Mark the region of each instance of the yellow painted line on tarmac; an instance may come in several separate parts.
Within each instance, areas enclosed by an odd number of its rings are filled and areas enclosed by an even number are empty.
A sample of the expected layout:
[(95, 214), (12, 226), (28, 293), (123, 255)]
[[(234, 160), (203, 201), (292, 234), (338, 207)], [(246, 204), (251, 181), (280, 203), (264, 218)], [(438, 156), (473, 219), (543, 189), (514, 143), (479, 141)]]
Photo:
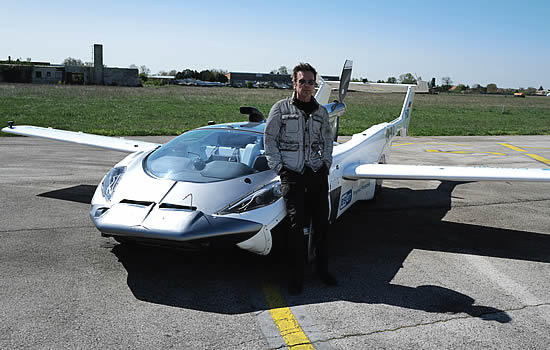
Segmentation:
[(522, 152), (526, 153), (527, 151), (521, 148), (505, 143), (498, 143), (498, 144), (513, 150), (518, 152)]
[(539, 156), (535, 154), (526, 153), (525, 155), (530, 157), (536, 160), (545, 164), (550, 165), (550, 160), (547, 159), (541, 156)]
[(509, 144), (503, 143), (498, 143), (501, 145), (522, 153), (531, 158), (543, 163), (547, 165), (550, 165), (550, 160), (538, 155), (530, 153), (526, 153), (529, 152), (523, 149)]
[(393, 144), (391, 145), (396, 147), (401, 146), (417, 144), (436, 145), (446, 145), (461, 146), (465, 146), (470, 144), (465, 144), (449, 143), (445, 143), (427, 142), (422, 143), (408, 142), (410, 143)]
[(505, 156), (506, 154), (507, 153), (493, 152), (484, 152), (464, 151), (445, 151), (429, 149), (426, 149), (426, 152), (433, 153), (442, 153), (461, 154), (483, 154), (500, 155)]
[(290, 309), (285, 302), (279, 288), (271, 284), (262, 284), (262, 290), (272, 318), (280, 333), (289, 349), (306, 350), (315, 349), (309, 339), (300, 326), (297, 320)]

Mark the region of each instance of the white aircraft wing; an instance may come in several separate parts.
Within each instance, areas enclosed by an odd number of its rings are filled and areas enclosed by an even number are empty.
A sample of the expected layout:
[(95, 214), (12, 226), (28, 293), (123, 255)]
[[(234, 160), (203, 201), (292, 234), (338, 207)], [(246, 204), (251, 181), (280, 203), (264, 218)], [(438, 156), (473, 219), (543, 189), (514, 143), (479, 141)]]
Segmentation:
[(393, 164), (365, 164), (348, 166), (344, 170), (343, 177), (347, 179), (389, 179), (412, 180), (473, 181), (516, 181), (539, 182), (550, 182), (550, 169), (518, 168), (467, 167), (449, 166), (400, 165)]
[[(402, 84), (380, 83), (374, 83), (368, 82), (364, 83), (360, 82), (350, 82), (349, 90), (356, 91), (376, 93), (406, 93), (409, 86), (415, 87), (415, 93), (426, 93), (429, 91), (428, 86), (426, 81), (418, 81), (417, 85), (411, 84)], [(337, 89), (339, 85), (339, 81), (327, 81), (326, 84), (333, 89)]]
[(118, 137), (110, 137), (84, 133), (32, 126), (26, 126), (14, 126), (6, 127), (2, 129), (3, 132), (26, 136), (33, 136), (68, 142), (97, 147), (113, 150), (131, 153), (141, 151), (150, 150), (160, 146), (160, 144), (126, 139)]

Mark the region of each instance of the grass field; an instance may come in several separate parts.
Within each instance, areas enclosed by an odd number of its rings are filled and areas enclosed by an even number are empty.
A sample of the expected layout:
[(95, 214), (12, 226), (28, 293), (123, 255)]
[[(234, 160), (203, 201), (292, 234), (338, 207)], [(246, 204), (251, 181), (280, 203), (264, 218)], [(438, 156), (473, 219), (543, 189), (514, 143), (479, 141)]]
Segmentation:
[[(266, 115), (274, 102), (289, 95), (290, 90), (232, 88), (226, 87), (194, 87), (172, 86), (134, 88), (120, 87), (17, 84), (0, 84), (0, 124), (7, 125), (7, 120), (14, 120), (17, 125), (34, 125), (108, 135), (175, 135), (187, 130), (204, 125), (211, 119), (218, 123), (245, 120), (245, 116), (239, 114), (239, 106), (248, 105), (256, 107)], [(550, 98), (544, 97), (515, 98), (510, 96), (441, 94), (437, 95), (416, 95), (410, 128), (409, 135), (535, 135), (550, 134)], [(372, 94), (352, 91), (348, 93), (345, 101), (349, 110), (341, 120), (340, 135), (350, 135), (361, 131), (374, 124), (392, 120), (399, 114), (404, 98), (404, 94)]]

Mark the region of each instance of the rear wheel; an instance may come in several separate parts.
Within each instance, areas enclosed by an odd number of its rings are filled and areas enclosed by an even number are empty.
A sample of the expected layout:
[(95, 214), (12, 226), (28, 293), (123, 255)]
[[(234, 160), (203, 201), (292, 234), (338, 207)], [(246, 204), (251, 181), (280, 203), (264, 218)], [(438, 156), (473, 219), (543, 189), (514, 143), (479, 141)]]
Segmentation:
[[(376, 179), (375, 190), (374, 194), (373, 199), (375, 199), (380, 196), (380, 193), (382, 189), (383, 184), (383, 180), (381, 179)], [(385, 156), (383, 155), (379, 161), (378, 164), (385, 164)]]

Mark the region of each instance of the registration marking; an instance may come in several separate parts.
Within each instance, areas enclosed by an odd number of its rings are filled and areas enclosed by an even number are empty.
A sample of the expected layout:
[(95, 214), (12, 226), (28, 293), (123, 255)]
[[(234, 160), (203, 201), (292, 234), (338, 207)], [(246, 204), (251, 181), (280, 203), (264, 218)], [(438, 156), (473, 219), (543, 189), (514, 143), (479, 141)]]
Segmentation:
[(271, 284), (263, 284), (262, 287), (263, 293), (272, 318), (286, 344), (289, 349), (306, 350), (315, 349), (307, 336), (302, 329), (294, 315), (285, 302), (279, 288)]

